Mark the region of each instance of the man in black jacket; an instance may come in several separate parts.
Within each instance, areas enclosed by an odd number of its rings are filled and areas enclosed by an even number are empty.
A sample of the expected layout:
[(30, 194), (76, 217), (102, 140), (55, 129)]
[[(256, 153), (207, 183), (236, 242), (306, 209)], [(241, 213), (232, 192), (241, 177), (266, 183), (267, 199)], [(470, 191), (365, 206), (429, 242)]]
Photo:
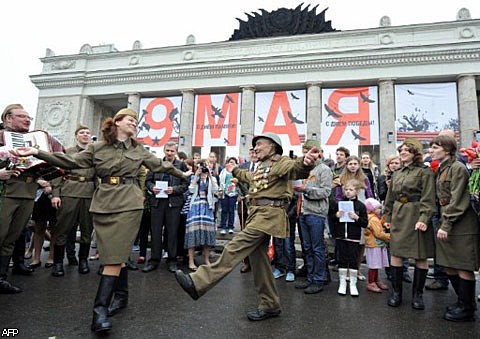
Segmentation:
[[(162, 236), (165, 225), (168, 252), (167, 267), (170, 272), (175, 272), (177, 269), (177, 246), (183, 246), (183, 243), (179, 244), (177, 240), (177, 234), (180, 221), (180, 214), (184, 201), (184, 193), (188, 186), (188, 181), (183, 178), (179, 178), (165, 173), (153, 172), (148, 172), (146, 179), (146, 188), (153, 193), (150, 197), (151, 213), (151, 256), (147, 265), (143, 268), (142, 272), (150, 272), (157, 269), (162, 257)], [(163, 160), (171, 162), (174, 167), (183, 171), (187, 171), (186, 165), (181, 161), (176, 158), (177, 150), (177, 146), (174, 142), (168, 141), (164, 147), (164, 152), (165, 156)]]

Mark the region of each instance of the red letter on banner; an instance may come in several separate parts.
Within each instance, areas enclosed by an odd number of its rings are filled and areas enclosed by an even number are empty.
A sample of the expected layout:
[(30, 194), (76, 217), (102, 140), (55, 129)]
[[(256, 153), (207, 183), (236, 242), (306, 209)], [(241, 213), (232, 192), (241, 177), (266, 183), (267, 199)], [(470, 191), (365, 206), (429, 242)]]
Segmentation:
[[(338, 145), (346, 129), (349, 125), (349, 123), (368, 122), (370, 118), (369, 103), (361, 99), (360, 94), (361, 92), (368, 97), (369, 93), (369, 87), (363, 88), (350, 88), (338, 89), (332, 92), (332, 93), (329, 97), (327, 105), (332, 108), (337, 112), (342, 115), (340, 118), (335, 118), (339, 123), (336, 124), (326, 144), (329, 145)], [(340, 112), (339, 103), (341, 99), (355, 96), (358, 102), (358, 112), (350, 113), (352, 112), (345, 113), (341, 111)], [(370, 145), (370, 123), (359, 123), (359, 135), (366, 140), (359, 140), (359, 145)], [(353, 124), (349, 127), (349, 131), (354, 126), (357, 124)]]
[[(147, 113), (145, 117), (145, 123), (149, 125), (151, 130), (156, 130), (165, 129), (165, 133), (162, 138), (154, 143), (153, 139), (148, 135), (142, 139), (144, 144), (152, 146), (160, 147), (164, 145), (172, 137), (173, 125), (172, 121), (169, 120), (169, 113), (174, 109), (174, 105), (170, 99), (166, 98), (155, 98), (146, 106)], [(153, 112), (156, 106), (160, 105), (164, 107), (166, 113), (164, 119), (160, 121), (153, 120)]]
[[(229, 93), (225, 95), (221, 109), (222, 118), (213, 113), (211, 95), (199, 95), (197, 100), (196, 121), (196, 131), (195, 135), (194, 146), (204, 146), (204, 131), (209, 130), (211, 139), (220, 139), (223, 131), (226, 119), (228, 121), (227, 134), (228, 145), (236, 145), (238, 124), (237, 120), (238, 116), (238, 93)], [(230, 101), (226, 98), (228, 94)], [(209, 127), (207, 129), (203, 128), (207, 126)], [(204, 124), (208, 121), (207, 125)]]
[[(280, 91), (274, 93), (273, 99), (268, 113), (267, 114), (262, 134), (263, 133), (268, 132), (272, 132), (276, 134), (285, 134), (289, 137), (291, 145), (300, 145), (300, 140), (297, 129), (295, 123), (290, 121), (290, 119), (287, 114), (290, 112), (293, 114), (288, 97), (286, 91)], [(281, 109), (285, 123), (287, 124), (283, 125), (275, 125), (275, 122)]]

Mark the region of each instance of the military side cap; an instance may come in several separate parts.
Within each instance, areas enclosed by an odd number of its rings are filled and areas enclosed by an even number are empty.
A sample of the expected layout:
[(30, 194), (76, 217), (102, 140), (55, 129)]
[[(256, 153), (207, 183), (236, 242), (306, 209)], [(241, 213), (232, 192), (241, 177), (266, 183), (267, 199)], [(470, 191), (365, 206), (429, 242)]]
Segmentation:
[(261, 138), (265, 138), (270, 140), (276, 144), (277, 145), (276, 149), (276, 153), (280, 154), (281, 156), (283, 153), (283, 149), (281, 140), (278, 135), (275, 134), (270, 132), (268, 132), (255, 136), (252, 140), (252, 147), (255, 147), (256, 143), (257, 140)]
[(303, 148), (308, 149), (313, 149), (311, 148), (315, 147), (319, 150), (321, 150), (320, 144), (318, 140), (308, 139), (307, 139), (302, 146)]
[(88, 130), (90, 129), (86, 126), (81, 124), (79, 124), (76, 129), (75, 131), (75, 135), (81, 130)]
[(139, 114), (133, 110), (129, 108), (124, 108), (120, 110), (115, 114), (114, 118), (115, 122), (116, 120), (120, 120), (124, 116), (130, 116), (138, 120), (137, 115)]
[(423, 148), (423, 146), (419, 140), (415, 138), (409, 137), (410, 138), (405, 138), (403, 142), (405, 144), (409, 144), (416, 148), (419, 152), (422, 152)]

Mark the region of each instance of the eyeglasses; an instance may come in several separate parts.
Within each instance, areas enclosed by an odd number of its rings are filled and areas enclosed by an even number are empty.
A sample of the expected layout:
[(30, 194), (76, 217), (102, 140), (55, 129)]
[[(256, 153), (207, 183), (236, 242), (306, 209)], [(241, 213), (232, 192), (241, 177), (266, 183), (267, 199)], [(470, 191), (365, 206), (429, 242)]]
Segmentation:
[(30, 115), (22, 114), (10, 114), (11, 116), (20, 118), (21, 119), (29, 119), (27, 120), (33, 121), (34, 119), (35, 118), (28, 116)]

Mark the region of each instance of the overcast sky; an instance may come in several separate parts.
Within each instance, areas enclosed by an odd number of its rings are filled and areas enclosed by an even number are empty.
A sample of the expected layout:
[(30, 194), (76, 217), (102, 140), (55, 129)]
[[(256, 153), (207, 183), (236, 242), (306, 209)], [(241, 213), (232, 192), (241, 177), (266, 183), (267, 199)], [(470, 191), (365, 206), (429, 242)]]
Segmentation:
[[(246, 19), (245, 12), (251, 12), (263, 8), (269, 11), (284, 7), (293, 9), (303, 1), (277, 0), (242, 0), (238, 1), (216, 0), (207, 1), (183, 0), (166, 1), (150, 0), (125, 1), (121, 0), (89, 0), (75, 1), (45, 0), (41, 1), (5, 0), (0, 2), (0, 11), (3, 17), (0, 21), (1, 41), (0, 65), (1, 83), (0, 109), (11, 103), (22, 103), (33, 116), (37, 107), (38, 91), (30, 81), (29, 75), (40, 73), (42, 68), (39, 58), (44, 57), (46, 48), (52, 49), (56, 55), (78, 54), (82, 45), (87, 43), (93, 46), (112, 43), (119, 51), (131, 49), (135, 40), (140, 40), (145, 48), (184, 45), (188, 34), (195, 34), (197, 44), (227, 40), (238, 26), (237, 18)], [(472, 18), (480, 18), (480, 0), (439, 1), (435, 0), (407, 0), (397, 1), (375, 0), (345, 0), (311, 1), (305, 0), (304, 4), (319, 5), (317, 13), (328, 7), (325, 18), (332, 21), (333, 28), (344, 30), (378, 27), (380, 18), (384, 15), (390, 16), (393, 26), (455, 20), (458, 10), (463, 7), (469, 8)]]

